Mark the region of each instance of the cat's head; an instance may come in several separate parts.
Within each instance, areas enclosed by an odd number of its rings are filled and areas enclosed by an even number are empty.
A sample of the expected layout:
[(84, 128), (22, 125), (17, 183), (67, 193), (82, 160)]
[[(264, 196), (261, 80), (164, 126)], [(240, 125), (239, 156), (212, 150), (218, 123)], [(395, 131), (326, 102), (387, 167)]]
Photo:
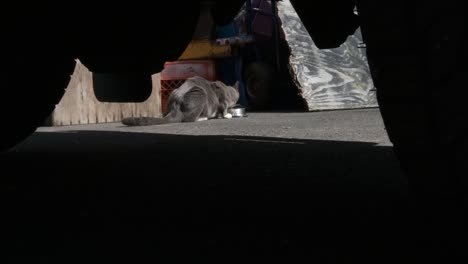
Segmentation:
[(227, 85), (224, 83), (220, 81), (213, 82), (217, 88), (223, 91), (224, 95), (224, 98), (228, 101), (228, 105), (231, 106), (235, 105), (239, 99), (240, 95), (239, 89), (240, 85), (238, 80), (234, 85)]
[(232, 87), (235, 88), (239, 93), (240, 86), (240, 82), (237, 80)]
[(240, 93), (240, 83), (238, 80), (231, 86), (229, 87), (234, 88), (235, 92), (234, 93), (233, 99), (235, 102), (233, 103), (237, 103), (238, 99), (239, 101)]
[(231, 91), (231, 101), (232, 105), (235, 105), (239, 99), (240, 95), (240, 85), (239, 81), (237, 81), (231, 86), (229, 87), (233, 88)]

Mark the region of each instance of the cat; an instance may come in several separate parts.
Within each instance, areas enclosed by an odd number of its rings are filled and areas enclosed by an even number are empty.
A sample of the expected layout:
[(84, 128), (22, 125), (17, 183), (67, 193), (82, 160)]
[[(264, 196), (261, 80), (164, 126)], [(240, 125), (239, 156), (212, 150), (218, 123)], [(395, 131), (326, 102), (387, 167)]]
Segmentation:
[(173, 123), (202, 121), (214, 118), (232, 118), (232, 115), (228, 112), (237, 102), (239, 98), (239, 84), (238, 80), (232, 87), (220, 81), (211, 81), (199, 76), (189, 77), (179, 88), (172, 91), (168, 99), (166, 112), (163, 118), (149, 117), (131, 117), (122, 119), (122, 124), (129, 126), (140, 126), (155, 125)]

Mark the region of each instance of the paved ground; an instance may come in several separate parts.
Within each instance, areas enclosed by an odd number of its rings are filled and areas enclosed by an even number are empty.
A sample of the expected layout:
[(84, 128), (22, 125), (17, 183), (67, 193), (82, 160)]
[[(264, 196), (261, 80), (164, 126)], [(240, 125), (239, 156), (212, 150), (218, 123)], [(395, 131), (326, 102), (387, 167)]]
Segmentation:
[(7, 223), (3, 237), (11, 264), (29, 261), (39, 262), (82, 263), (90, 260), (104, 262), (127, 259), (133, 262), (140, 260), (175, 262), (184, 257), (194, 261), (205, 260), (223, 261), (242, 256), (272, 257), (282, 255), (306, 257), (310, 260), (331, 261), (343, 260), (347, 263), (375, 257), (382, 262), (404, 254), (407, 243), (407, 230), (404, 216), (406, 184), (394, 156), (377, 109), (307, 113), (249, 113), (248, 117), (229, 120), (215, 120), (190, 124), (176, 124), (147, 127), (125, 127), (119, 124), (105, 124), (62, 127), (43, 127), (11, 151), (1, 154), (3, 215)]
[[(44, 135), (51, 133), (70, 133), (90, 131), (102, 131), (125, 134), (140, 133), (158, 135), (165, 135), (211, 136), (230, 137), (240, 136), (307, 140), (321, 140), (355, 142), (365, 142), (383, 146), (390, 146), (378, 109), (368, 109), (303, 113), (299, 112), (283, 113), (248, 113), (248, 117), (241, 118), (212, 120), (205, 122), (188, 123), (141, 127), (127, 127), (117, 123), (56, 127), (41, 127), (33, 137), (17, 148), (18, 150), (47, 149), (51, 150), (63, 147), (72, 150), (76, 147), (90, 147), (85, 143), (99, 143), (99, 140), (82, 142), (85, 146), (77, 145), (53, 144), (57, 141), (49, 141)], [(33, 140), (39, 136), (42, 140)], [(127, 142), (121, 142), (123, 147)], [(55, 137), (56, 140), (61, 137)]]

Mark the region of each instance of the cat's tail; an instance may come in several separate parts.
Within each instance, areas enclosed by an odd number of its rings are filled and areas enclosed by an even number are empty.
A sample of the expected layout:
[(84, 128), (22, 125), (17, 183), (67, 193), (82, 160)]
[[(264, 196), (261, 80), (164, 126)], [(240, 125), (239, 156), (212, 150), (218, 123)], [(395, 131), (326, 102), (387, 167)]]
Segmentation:
[(182, 121), (182, 117), (180, 113), (176, 111), (172, 111), (162, 118), (152, 117), (130, 117), (122, 119), (122, 124), (129, 126), (140, 126), (159, 125), (173, 123), (177, 123)]
[(157, 125), (170, 123), (165, 118), (147, 117), (130, 117), (122, 119), (121, 123), (127, 126), (142, 126)]

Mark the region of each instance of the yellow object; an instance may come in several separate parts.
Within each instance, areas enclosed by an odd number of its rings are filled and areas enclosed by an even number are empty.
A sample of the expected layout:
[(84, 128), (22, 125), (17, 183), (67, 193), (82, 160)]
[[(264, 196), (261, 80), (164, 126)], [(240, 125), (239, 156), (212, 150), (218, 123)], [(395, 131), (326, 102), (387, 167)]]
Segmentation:
[(231, 57), (232, 55), (231, 46), (227, 45), (228, 46), (219, 46), (214, 42), (210, 40), (192, 40), (182, 54), (178, 59), (179, 60), (205, 59)]

